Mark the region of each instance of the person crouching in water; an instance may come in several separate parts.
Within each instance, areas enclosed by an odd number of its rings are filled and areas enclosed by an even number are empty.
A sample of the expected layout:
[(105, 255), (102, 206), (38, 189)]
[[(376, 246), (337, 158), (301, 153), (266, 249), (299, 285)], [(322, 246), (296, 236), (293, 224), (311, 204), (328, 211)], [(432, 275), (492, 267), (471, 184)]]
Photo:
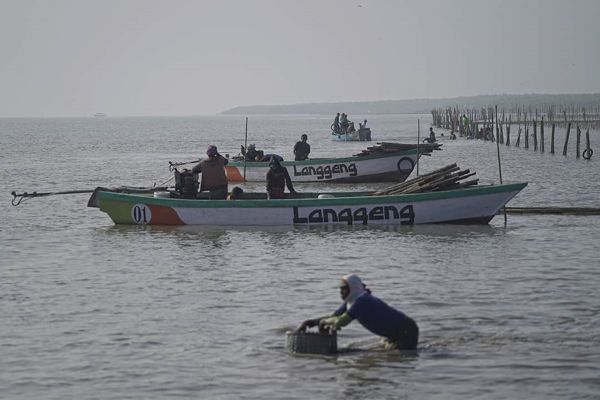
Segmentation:
[(228, 190), (228, 182), (225, 170), (225, 166), (228, 162), (228, 160), (219, 154), (215, 145), (209, 145), (206, 153), (209, 157), (199, 162), (192, 170), (193, 173), (201, 173), (201, 179), (200, 192), (205, 191), (209, 191), (209, 200), (224, 200), (227, 198)]
[(345, 326), (355, 319), (368, 330), (377, 335), (384, 337), (384, 347), (388, 350), (396, 349), (401, 350), (416, 350), (419, 336), (419, 329), (414, 320), (402, 312), (390, 306), (380, 299), (372, 295), (356, 274), (351, 274), (343, 277), (340, 286), (341, 299), (345, 302), (330, 316), (303, 321), (298, 330), (305, 331), (307, 327), (319, 326), (319, 330), (331, 330), (336, 331)]
[(286, 168), (281, 165), (277, 157), (271, 157), (269, 164), (269, 170), (266, 176), (267, 199), (281, 199), (285, 198), (284, 190), (286, 185), (291, 195), (292, 194), (297, 194), (294, 188), (289, 174)]

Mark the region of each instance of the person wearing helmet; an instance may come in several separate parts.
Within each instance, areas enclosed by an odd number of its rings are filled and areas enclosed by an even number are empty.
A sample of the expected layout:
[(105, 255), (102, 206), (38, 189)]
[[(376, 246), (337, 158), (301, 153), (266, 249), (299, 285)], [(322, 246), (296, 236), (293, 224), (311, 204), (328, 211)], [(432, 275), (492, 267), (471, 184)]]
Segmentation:
[(301, 141), (298, 141), (295, 145), (293, 150), (295, 157), (295, 161), (302, 161), (307, 159), (309, 154), (310, 154), (310, 146), (307, 142), (307, 135), (302, 133), (301, 137)]
[(205, 191), (209, 191), (209, 199), (214, 200), (223, 200), (227, 198), (228, 190), (228, 182), (225, 170), (225, 166), (228, 162), (228, 160), (219, 154), (216, 145), (209, 145), (206, 152), (208, 158), (201, 160), (192, 170), (193, 173), (201, 173), (201, 179), (200, 192)]
[(281, 199), (285, 198), (284, 190), (286, 185), (291, 194), (297, 194), (294, 188), (289, 174), (286, 168), (283, 167), (280, 163), (279, 158), (275, 157), (271, 157), (269, 164), (269, 170), (266, 176), (267, 199)]
[(319, 326), (320, 330), (336, 331), (347, 325), (355, 319), (365, 328), (375, 334), (384, 337), (384, 347), (388, 349), (409, 350), (416, 350), (418, 342), (419, 329), (415, 321), (404, 313), (394, 308), (375, 296), (371, 292), (355, 273), (342, 277), (339, 287), (343, 304), (330, 316), (303, 321), (298, 330), (305, 331), (307, 327)]

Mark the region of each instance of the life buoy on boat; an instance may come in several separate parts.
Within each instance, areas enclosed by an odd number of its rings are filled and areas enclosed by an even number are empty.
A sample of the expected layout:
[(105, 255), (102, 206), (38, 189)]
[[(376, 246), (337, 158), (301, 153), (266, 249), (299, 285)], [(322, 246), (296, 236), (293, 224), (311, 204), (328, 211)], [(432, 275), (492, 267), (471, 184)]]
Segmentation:
[(414, 165), (414, 161), (409, 157), (403, 157), (401, 158), (400, 158), (397, 164), (397, 167), (399, 171), (403, 173), (408, 174), (413, 171)]

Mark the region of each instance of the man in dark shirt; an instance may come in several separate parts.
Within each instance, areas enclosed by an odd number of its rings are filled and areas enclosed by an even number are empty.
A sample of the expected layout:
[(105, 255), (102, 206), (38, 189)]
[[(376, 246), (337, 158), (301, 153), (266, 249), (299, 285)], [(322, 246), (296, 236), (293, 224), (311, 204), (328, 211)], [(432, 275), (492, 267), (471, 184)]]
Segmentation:
[(295, 156), (295, 160), (298, 161), (302, 161), (307, 159), (309, 154), (310, 154), (310, 146), (307, 142), (307, 136), (308, 135), (305, 134), (301, 135), (301, 141), (298, 141), (295, 145), (293, 151)]

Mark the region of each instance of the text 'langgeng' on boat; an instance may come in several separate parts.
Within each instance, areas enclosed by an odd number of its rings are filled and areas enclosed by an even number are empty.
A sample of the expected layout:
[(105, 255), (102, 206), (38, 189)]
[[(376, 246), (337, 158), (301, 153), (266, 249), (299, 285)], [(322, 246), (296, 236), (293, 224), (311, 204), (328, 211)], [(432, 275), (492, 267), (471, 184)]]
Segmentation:
[(405, 225), (442, 223), (487, 224), (505, 204), (526, 187), (527, 183), (519, 183), (492, 185), (478, 185), (478, 179), (469, 179), (475, 175), (468, 170), (462, 170), (454, 164), (376, 192), (307, 192), (294, 194), (282, 199), (267, 199), (266, 193), (250, 192), (238, 192), (234, 199), (224, 200), (209, 200), (208, 194), (200, 192), (194, 199), (184, 198), (171, 190), (153, 189), (146, 192), (129, 193), (125, 190), (114, 190), (98, 188), (89, 199), (88, 206), (95, 207), (108, 214), (115, 224), (161, 225), (206, 225), (215, 226), (244, 225), (267, 226), (300, 225)]

